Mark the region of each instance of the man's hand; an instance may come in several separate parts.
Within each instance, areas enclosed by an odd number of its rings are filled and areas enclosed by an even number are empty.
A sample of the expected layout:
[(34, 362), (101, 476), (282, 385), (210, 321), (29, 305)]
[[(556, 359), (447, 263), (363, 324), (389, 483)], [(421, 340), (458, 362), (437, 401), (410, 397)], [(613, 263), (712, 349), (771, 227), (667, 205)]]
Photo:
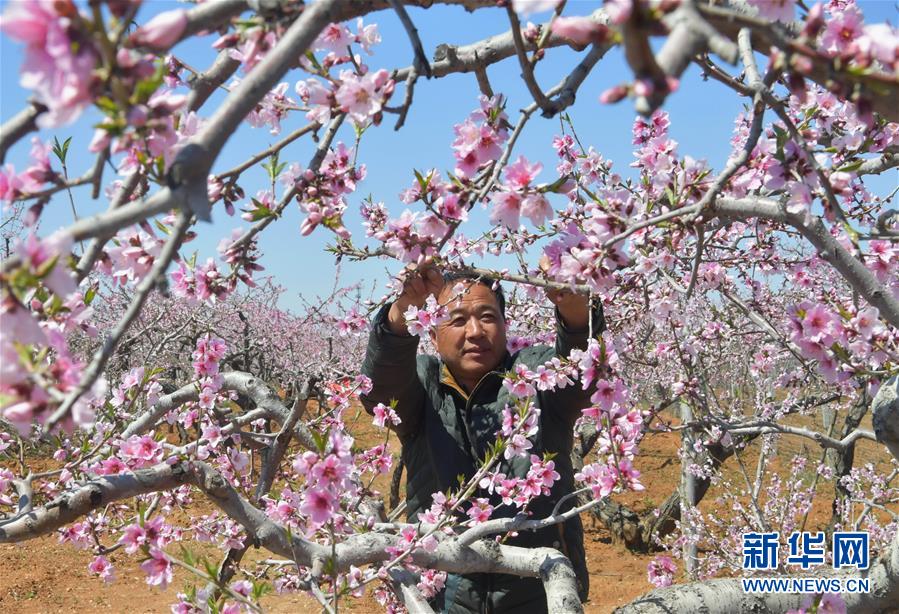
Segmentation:
[[(564, 324), (568, 330), (586, 330), (589, 326), (589, 301), (587, 296), (562, 289), (552, 289), (546, 288), (546, 296), (557, 308)], [(550, 263), (548, 258), (544, 255), (540, 260), (539, 267), (545, 273), (549, 270)]]
[(430, 260), (421, 265), (409, 264), (400, 275), (403, 280), (403, 291), (397, 300), (392, 304), (388, 313), (388, 325), (391, 331), (397, 334), (408, 334), (404, 316), (405, 311), (411, 306), (421, 308), (430, 294), (439, 295), (444, 285), (443, 276), (440, 270)]

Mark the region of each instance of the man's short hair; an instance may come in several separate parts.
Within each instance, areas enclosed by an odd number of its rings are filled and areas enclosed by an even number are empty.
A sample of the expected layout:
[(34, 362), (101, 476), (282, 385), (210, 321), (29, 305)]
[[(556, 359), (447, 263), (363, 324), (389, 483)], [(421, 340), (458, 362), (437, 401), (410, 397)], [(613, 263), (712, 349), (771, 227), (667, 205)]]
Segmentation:
[(505, 298), (503, 288), (499, 282), (473, 273), (454, 271), (444, 271), (443, 275), (444, 283), (446, 284), (458, 281), (468, 281), (481, 284), (491, 289), (496, 297), (501, 315), (505, 320)]

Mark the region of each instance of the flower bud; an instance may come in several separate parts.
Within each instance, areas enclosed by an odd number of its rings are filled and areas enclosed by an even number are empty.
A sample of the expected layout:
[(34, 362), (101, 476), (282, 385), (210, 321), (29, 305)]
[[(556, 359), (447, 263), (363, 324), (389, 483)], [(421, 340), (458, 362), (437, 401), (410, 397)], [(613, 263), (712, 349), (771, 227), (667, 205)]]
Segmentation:
[(142, 46), (165, 51), (178, 41), (186, 28), (188, 22), (187, 13), (183, 8), (171, 11), (164, 12), (156, 16), (143, 26), (138, 29), (131, 37), (131, 42), (136, 46)]
[(627, 96), (628, 90), (627, 85), (618, 85), (604, 91), (600, 94), (599, 101), (604, 104), (609, 104), (618, 102)]

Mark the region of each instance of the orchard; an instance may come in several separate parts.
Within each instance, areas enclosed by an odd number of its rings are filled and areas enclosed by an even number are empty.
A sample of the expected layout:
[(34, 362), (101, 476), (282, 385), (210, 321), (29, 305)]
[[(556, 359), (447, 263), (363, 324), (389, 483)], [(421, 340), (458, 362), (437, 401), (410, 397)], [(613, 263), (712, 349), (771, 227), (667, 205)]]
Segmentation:
[[(137, 571), (149, 585), (170, 591), (173, 612), (258, 612), (298, 594), (320, 611), (335, 613), (361, 603), (391, 611), (431, 612), (453, 574), (501, 574), (541, 580), (549, 612), (600, 611), (583, 599), (564, 549), (509, 545), (512, 538), (581, 517), (600, 524), (629, 554), (647, 556), (645, 591), (620, 612), (890, 612), (899, 607), (899, 34), (882, 3), (857, 0), (333, 0), (144, 0), (4, 0), (0, 28), (19, 65), (5, 57), (0, 143), (3, 258), (0, 274), (0, 552), (53, 535), (66, 547), (83, 550), (94, 592), (114, 591), (117, 576)], [(552, 310), (560, 291), (603, 309), (605, 325), (590, 323), (587, 346), (501, 374), (506, 403), (492, 447), (448, 490), (433, 492), (422, 514), (407, 516), (397, 404), (361, 405), (374, 384), (361, 370), (373, 317), (402, 296), (408, 272), (433, 268), (504, 289), (508, 354), (557, 343)], [(591, 399), (574, 424), (571, 459), (534, 452), (548, 417), (537, 396), (572, 387)], [(673, 104), (691, 99), (694, 116), (713, 115), (712, 92), (734, 102), (728, 131), (702, 135), (720, 157), (679, 145)], [(450, 302), (437, 292), (402, 312), (421, 354), (434, 354), (433, 332), (468, 290), (459, 283)], [(677, 475), (658, 504), (635, 506), (649, 478), (646, 462), (662, 441), (677, 441)], [(745, 578), (818, 577), (830, 588), (864, 580), (868, 590), (747, 591)], [(575, 467), (576, 487), (546, 515), (533, 512), (554, 486), (562, 459)], [(417, 153), (398, 183), (369, 173), (405, 155), (382, 145), (391, 138)], [(608, 118), (626, 112), (629, 156), (612, 159)], [(840, 537), (864, 535), (866, 560), (841, 560)], [(778, 560), (755, 566), (753, 539), (765, 538)], [(305, 280), (330, 266), (337, 279), (313, 289)], [(449, 119), (450, 130), (431, 129), (436, 117)], [(602, 73), (622, 78), (597, 90)], [(609, 590), (597, 576), (590, 595)], [(822, 558), (809, 565), (814, 538)]]

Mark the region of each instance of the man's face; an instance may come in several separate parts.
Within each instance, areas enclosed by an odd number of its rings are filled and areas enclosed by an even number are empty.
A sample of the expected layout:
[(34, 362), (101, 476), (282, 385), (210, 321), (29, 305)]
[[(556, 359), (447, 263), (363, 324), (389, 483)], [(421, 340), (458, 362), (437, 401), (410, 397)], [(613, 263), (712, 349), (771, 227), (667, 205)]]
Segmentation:
[[(449, 318), (431, 331), (431, 337), (443, 361), (457, 381), (470, 392), (481, 378), (499, 365), (506, 351), (506, 329), (496, 296), (490, 288), (480, 283), (471, 282), (467, 286), (467, 292), (459, 298), (452, 300), (447, 306)], [(455, 281), (445, 285), (438, 299), (442, 305), (452, 299)]]

